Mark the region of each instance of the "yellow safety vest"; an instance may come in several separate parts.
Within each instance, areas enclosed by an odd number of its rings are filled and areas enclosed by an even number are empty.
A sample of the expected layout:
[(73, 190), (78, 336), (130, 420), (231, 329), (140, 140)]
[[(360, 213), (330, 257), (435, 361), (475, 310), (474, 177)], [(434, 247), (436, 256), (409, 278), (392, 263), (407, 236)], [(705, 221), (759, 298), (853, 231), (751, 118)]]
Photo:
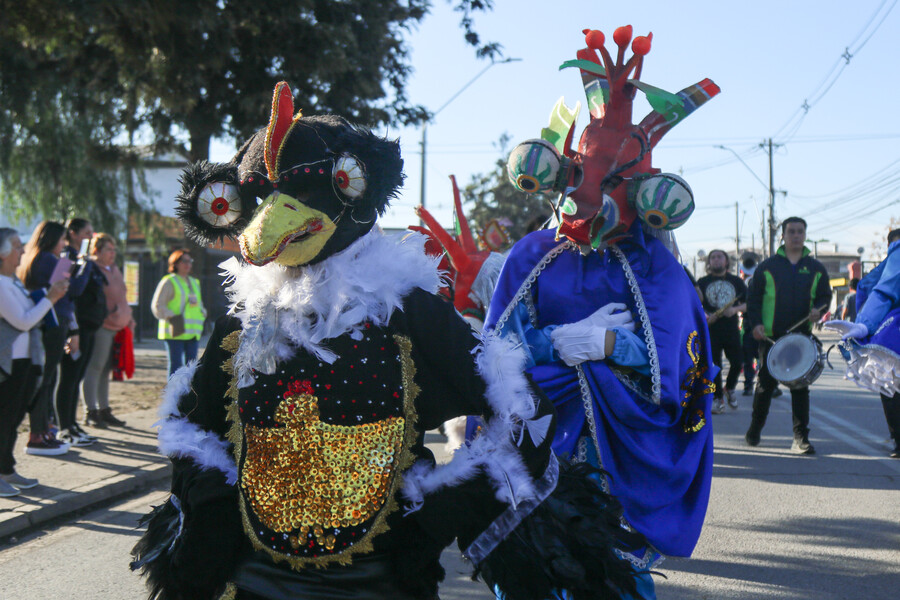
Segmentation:
[[(200, 338), (203, 330), (204, 320), (202, 309), (202, 300), (199, 283), (196, 278), (189, 277), (187, 282), (182, 278), (174, 274), (168, 274), (162, 280), (171, 282), (174, 292), (173, 298), (166, 305), (168, 309), (177, 315), (184, 315), (185, 332), (177, 337), (173, 333), (173, 328), (169, 320), (159, 319), (158, 339), (168, 339), (183, 340)], [(188, 298), (192, 291), (198, 302), (194, 304), (188, 303)]]

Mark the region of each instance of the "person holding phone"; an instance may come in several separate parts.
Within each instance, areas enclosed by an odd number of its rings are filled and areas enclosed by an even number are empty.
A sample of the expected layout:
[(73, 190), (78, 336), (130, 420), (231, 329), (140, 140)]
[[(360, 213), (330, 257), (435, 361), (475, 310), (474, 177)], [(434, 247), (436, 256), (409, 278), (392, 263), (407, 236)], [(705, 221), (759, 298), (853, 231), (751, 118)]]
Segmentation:
[(39, 484), (37, 480), (25, 477), (16, 472), (13, 451), (16, 441), (18, 427), (23, 419), (40, 373), (44, 355), (39, 326), (43, 318), (64, 295), (70, 283), (64, 278), (53, 284), (42, 299), (35, 303), (21, 282), (16, 276), (16, 271), (23, 254), (23, 245), (16, 231), (10, 228), (0, 228), (0, 383), (4, 389), (3, 400), (0, 404), (0, 498), (18, 495), (21, 490), (32, 488)]
[[(54, 391), (57, 383), (57, 370), (65, 348), (74, 317), (71, 295), (59, 299), (45, 317), (42, 328), (42, 338), (45, 354), (43, 377), (29, 408), (30, 438), (26, 448), (26, 454), (53, 456), (66, 453), (70, 445), (59, 440), (51, 429)], [(66, 241), (64, 224), (52, 221), (43, 221), (37, 226), (25, 247), (22, 259), (17, 271), (18, 276), (36, 303), (47, 295), (47, 290), (60, 279), (69, 276), (68, 269), (62, 272), (57, 268)], [(73, 280), (69, 279), (68, 291), (72, 291)]]
[(56, 392), (55, 404), (57, 420), (61, 433), (61, 439), (73, 446), (85, 446), (93, 444), (97, 438), (88, 434), (78, 423), (76, 418), (80, 387), (93, 347), (95, 334), (106, 315), (106, 304), (103, 295), (104, 279), (92, 261), (86, 260), (89, 243), (94, 233), (90, 221), (82, 218), (71, 218), (66, 223), (66, 244), (62, 255), (72, 262), (71, 273), (73, 305), (73, 317), (70, 323), (69, 335), (60, 364), (60, 377)]
[(193, 260), (188, 251), (179, 249), (171, 253), (168, 259), (168, 274), (161, 279), (155, 291), (152, 302), (152, 313), (159, 321), (158, 338), (166, 342), (168, 357), (168, 371), (169, 377), (183, 365), (196, 358), (199, 340), (201, 336), (207, 312), (203, 305), (199, 279), (190, 276)]

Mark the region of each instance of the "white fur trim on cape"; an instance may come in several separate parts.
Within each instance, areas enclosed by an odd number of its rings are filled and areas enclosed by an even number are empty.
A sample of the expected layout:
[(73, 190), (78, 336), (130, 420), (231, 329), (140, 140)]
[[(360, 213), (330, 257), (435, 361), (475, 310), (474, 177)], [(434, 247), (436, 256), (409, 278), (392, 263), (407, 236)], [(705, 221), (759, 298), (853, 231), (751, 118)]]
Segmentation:
[(229, 447), (229, 443), (216, 434), (201, 428), (182, 415), (178, 406), (180, 399), (190, 391), (192, 379), (198, 364), (194, 361), (178, 369), (170, 378), (163, 393), (163, 401), (158, 411), (161, 418), (155, 425), (158, 429), (158, 445), (160, 453), (171, 458), (189, 458), (203, 470), (216, 469), (224, 474), (229, 485), (234, 485), (237, 480), (237, 470)]
[(425, 496), (445, 486), (452, 486), (484, 472), (492, 482), (497, 499), (514, 506), (519, 502), (535, 497), (534, 483), (520, 456), (516, 441), (523, 433), (521, 428), (535, 417), (536, 405), (523, 372), (526, 364), (526, 355), (520, 342), (512, 336), (502, 338), (490, 331), (477, 350), (476, 362), (480, 374), (486, 383), (486, 398), (494, 414), (471, 443), (458, 449), (449, 463), (435, 468), (424, 461), (417, 462), (404, 475), (403, 495), (408, 499), (410, 511), (418, 510), (424, 502)]
[(427, 255), (424, 250), (426, 236), (417, 233), (386, 235), (377, 227), (343, 251), (317, 264), (294, 268), (271, 263), (262, 267), (241, 264), (233, 258), (220, 264), (231, 281), (226, 289), (231, 305), (230, 311), (243, 325), (240, 347), (233, 359), (239, 387), (245, 387), (253, 383), (252, 369), (272, 374), (278, 361), (292, 358), (296, 347), (303, 347), (323, 361), (331, 363), (338, 357), (327, 347), (327, 341), (348, 333), (355, 339), (361, 339), (364, 324), (367, 320), (377, 327), (387, 324), (394, 311), (402, 306), (403, 298), (417, 287), (435, 294), (441, 283), (437, 266), (441, 258)]

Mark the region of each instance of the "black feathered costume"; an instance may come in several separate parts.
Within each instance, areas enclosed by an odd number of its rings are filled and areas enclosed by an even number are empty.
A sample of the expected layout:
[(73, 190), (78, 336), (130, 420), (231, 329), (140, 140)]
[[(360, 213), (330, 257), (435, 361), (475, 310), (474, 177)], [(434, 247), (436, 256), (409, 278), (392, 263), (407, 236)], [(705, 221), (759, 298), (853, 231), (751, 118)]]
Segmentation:
[[(543, 598), (551, 588), (567, 587), (579, 598), (613, 598), (634, 588), (631, 567), (611, 551), (622, 509), (583, 473), (558, 462), (549, 451), (556, 421), (551, 404), (522, 373), (525, 356), (515, 344), (495, 337), (479, 341), (450, 305), (436, 296), (441, 277), (419, 234), (391, 238), (373, 225), (402, 181), (399, 146), (335, 117), (294, 117), (290, 90), (283, 82), (276, 87), (269, 126), (252, 137), (229, 164), (197, 163), (184, 173), (179, 213), (190, 235), (201, 242), (238, 235), (245, 264), (233, 259), (222, 265), (229, 276), (230, 313), (218, 321), (202, 359), (171, 376), (161, 410), (160, 449), (175, 463), (171, 497), (145, 518), (149, 529), (135, 549), (133, 568), (145, 571), (153, 599), (255, 598), (435, 599), (441, 578), (440, 553), (454, 539), (490, 585), (505, 591), (509, 598)], [(459, 415), (482, 415), (486, 422), (479, 436), (440, 468), (424, 444), (425, 431)]]

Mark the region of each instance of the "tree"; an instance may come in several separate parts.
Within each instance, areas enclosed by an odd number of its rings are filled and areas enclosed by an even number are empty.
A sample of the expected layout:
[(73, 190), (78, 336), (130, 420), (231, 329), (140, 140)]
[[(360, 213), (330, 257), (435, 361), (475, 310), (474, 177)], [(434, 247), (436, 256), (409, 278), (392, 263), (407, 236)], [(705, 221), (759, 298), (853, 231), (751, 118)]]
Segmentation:
[[(66, 217), (75, 212), (100, 219), (100, 211), (117, 214), (109, 199), (127, 196), (130, 179), (121, 175), (123, 167), (138, 172), (142, 155), (174, 153), (190, 161), (207, 159), (212, 136), (246, 137), (265, 124), (265, 110), (276, 82), (287, 79), (295, 92), (295, 105), (310, 113), (333, 112), (372, 127), (384, 123), (416, 123), (427, 117), (427, 110), (410, 102), (404, 89), (410, 70), (404, 34), (424, 17), (430, 6), (429, 0), (371, 2), (367, 0), (287, 0), (277, 3), (245, 0), (0, 0), (0, 134), (0, 193), (5, 211)], [(478, 55), (492, 57), (501, 51), (496, 43), (482, 44), (473, 27), (473, 14), (492, 8), (491, 0), (454, 0), (466, 40), (478, 49)], [(69, 166), (52, 185), (42, 180), (50, 174), (40, 163), (26, 164), (35, 157)], [(140, 203), (135, 195), (127, 203)]]
[(509, 221), (506, 227), (513, 241), (520, 239), (527, 233), (527, 226), (535, 219), (540, 217), (549, 218), (552, 213), (547, 195), (541, 194), (527, 194), (516, 189), (509, 180), (506, 167), (508, 154), (509, 135), (505, 134), (494, 144), (501, 154), (491, 172), (473, 175), (469, 184), (462, 190), (463, 202), (470, 223), (477, 224), (477, 229), (481, 230), (493, 219)]

